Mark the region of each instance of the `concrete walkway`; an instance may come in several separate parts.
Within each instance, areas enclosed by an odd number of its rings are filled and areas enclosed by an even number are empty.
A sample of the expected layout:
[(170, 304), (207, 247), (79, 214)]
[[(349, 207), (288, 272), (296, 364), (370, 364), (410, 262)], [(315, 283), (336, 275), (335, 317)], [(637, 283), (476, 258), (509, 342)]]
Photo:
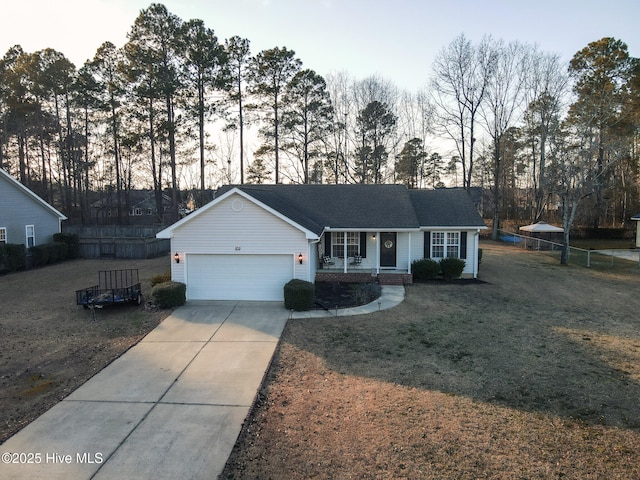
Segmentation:
[[(190, 302), (177, 309), (140, 342), (66, 398), (1, 445), (0, 479), (215, 479), (222, 471), (260, 386), (288, 317), (301, 318), (335, 316), (335, 311), (298, 312), (292, 315), (278, 302)], [(353, 315), (391, 308), (404, 299), (404, 287), (383, 287), (383, 297), (369, 305), (338, 311), (338, 315)]]

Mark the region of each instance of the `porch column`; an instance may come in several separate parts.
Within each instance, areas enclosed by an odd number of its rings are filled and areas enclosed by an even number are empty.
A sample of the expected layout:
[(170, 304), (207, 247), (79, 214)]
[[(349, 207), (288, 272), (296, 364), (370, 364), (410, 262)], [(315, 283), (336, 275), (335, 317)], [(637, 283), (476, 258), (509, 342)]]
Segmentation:
[(376, 270), (376, 274), (380, 274), (380, 233), (379, 231), (375, 233), (376, 236), (375, 241), (376, 259), (375, 266)]
[(347, 271), (348, 260), (347, 253), (347, 232), (345, 231), (343, 235), (343, 271), (346, 275)]
[(412, 234), (410, 231), (408, 234), (408, 273), (411, 274), (412, 254)]

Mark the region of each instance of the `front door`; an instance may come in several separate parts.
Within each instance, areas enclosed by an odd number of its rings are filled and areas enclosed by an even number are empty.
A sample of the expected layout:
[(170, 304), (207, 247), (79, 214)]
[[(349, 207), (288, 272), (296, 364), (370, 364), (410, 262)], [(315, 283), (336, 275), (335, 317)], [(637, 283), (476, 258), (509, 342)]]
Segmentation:
[(396, 267), (396, 255), (397, 251), (396, 248), (397, 240), (395, 232), (382, 232), (380, 235), (380, 267)]

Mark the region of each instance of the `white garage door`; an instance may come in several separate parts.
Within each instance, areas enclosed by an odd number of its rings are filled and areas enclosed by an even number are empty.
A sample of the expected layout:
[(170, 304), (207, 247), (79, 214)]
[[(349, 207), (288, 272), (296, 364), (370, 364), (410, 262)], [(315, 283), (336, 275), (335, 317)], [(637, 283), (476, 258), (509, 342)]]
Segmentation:
[(208, 255), (192, 254), (187, 256), (187, 298), (191, 300), (258, 300), (279, 301), (284, 299), (283, 285), (293, 278), (293, 261), (291, 255)]

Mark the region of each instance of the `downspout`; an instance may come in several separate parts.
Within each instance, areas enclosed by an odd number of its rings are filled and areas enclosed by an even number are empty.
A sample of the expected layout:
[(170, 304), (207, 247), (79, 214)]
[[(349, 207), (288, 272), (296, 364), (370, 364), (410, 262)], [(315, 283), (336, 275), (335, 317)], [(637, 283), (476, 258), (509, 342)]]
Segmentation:
[(474, 265), (473, 278), (476, 279), (478, 275), (479, 267), (479, 230), (477, 230), (474, 236), (474, 253), (475, 251), (474, 260)]
[(408, 274), (411, 274), (412, 252), (412, 241), (411, 243), (412, 236), (412, 232), (409, 232), (408, 235)]
[[(311, 274), (310, 276), (311, 270), (311, 254), (312, 248), (311, 246), (319, 243), (322, 237), (322, 233), (320, 237), (319, 237), (315, 240), (309, 242), (308, 247), (307, 257), (308, 259), (307, 264), (308, 262), (307, 273), (307, 277), (311, 283), (315, 283), (315, 275), (313, 279), (311, 279)], [(314, 262), (318, 262), (317, 248), (315, 253), (316, 253)], [(317, 272), (317, 267), (316, 270)]]

